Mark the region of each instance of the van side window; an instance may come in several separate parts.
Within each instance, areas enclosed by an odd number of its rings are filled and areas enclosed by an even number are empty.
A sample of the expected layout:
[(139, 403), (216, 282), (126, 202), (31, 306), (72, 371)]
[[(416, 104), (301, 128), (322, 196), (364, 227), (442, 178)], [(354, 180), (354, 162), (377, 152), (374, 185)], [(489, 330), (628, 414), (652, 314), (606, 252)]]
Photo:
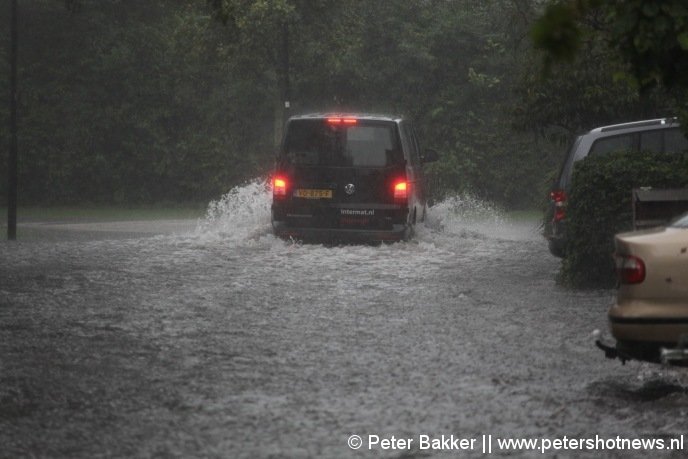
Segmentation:
[(590, 151), (589, 155), (602, 155), (617, 151), (627, 151), (633, 149), (633, 135), (630, 134), (599, 139), (595, 141)]
[(640, 134), (640, 150), (643, 151), (655, 153), (661, 153), (663, 150), (663, 130), (651, 130), (649, 131), (645, 131)]
[(670, 153), (679, 153), (688, 150), (688, 140), (683, 133), (680, 128), (673, 128), (665, 131), (665, 152)]

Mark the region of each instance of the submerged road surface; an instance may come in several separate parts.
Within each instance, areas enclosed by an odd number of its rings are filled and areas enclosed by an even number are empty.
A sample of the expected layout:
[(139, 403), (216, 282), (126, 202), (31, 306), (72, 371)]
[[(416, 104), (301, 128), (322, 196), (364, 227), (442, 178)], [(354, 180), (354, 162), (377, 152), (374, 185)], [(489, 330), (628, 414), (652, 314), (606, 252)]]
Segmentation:
[[(104, 240), (0, 243), (0, 457), (414, 457), (481, 456), (485, 438), (491, 440), (492, 454), (540, 457), (547, 440), (598, 439), (597, 452), (574, 447), (547, 450), (546, 456), (628, 457), (604, 439), (637, 439), (670, 441), (688, 433), (688, 379), (684, 370), (609, 361), (593, 346), (592, 330), (606, 328), (605, 315), (614, 291), (575, 292), (558, 287), (554, 281), (559, 262), (549, 255), (534, 223), (514, 223), (472, 201), (450, 199), (431, 208), (428, 222), (413, 241), (381, 246), (343, 246), (301, 245), (275, 239), (269, 232), (269, 198), (262, 185), (252, 184), (235, 190), (210, 208), (208, 218), (186, 235)], [(540, 439), (535, 452), (524, 445), (513, 451), (496, 441), (503, 438)], [(685, 450), (631, 450), (630, 454), (685, 458)]]

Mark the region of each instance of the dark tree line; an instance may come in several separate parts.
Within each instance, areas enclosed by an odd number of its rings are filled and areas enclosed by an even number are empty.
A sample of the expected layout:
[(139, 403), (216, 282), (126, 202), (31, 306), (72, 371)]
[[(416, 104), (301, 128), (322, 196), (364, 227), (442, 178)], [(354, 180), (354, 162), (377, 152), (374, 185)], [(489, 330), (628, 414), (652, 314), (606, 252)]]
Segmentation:
[[(531, 46), (530, 30), (542, 11), (538, 0), (418, 0), (414, 1), (292, 0), (193, 0), (129, 2), (118, 0), (70, 0), (35, 0), (20, 3), (19, 94), (19, 203), (100, 203), (197, 202), (217, 197), (238, 183), (269, 171), (284, 115), (311, 110), (344, 110), (391, 112), (413, 117), (425, 146), (437, 149), (443, 158), (429, 169), (436, 194), (467, 191), (510, 207), (531, 207), (543, 197), (548, 175), (556, 169), (566, 142), (575, 132), (601, 124), (673, 114), (672, 96), (656, 88), (638, 96), (637, 85), (622, 76), (626, 68), (604, 34), (584, 34), (575, 40), (578, 52), (566, 66), (551, 67), (548, 80), (542, 78), (542, 55)], [(2, 107), (7, 107), (8, 43), (2, 42), (0, 59)], [(582, 12), (576, 30), (597, 30), (595, 12)], [(1, 144), (8, 145), (7, 113), (1, 111)], [(8, 23), (9, 11), (1, 10), (0, 23)], [(1, 173), (0, 184), (5, 190), (6, 173)], [(7, 156), (2, 155), (0, 165), (5, 171)]]

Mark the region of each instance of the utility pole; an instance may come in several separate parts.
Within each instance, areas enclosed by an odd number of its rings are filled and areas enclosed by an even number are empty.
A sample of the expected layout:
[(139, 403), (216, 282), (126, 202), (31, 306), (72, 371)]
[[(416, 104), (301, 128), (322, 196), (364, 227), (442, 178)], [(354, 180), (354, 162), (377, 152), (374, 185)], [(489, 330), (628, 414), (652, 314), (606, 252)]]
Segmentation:
[(274, 143), (276, 147), (281, 143), (284, 127), (291, 111), (290, 67), (289, 56), (289, 26), (286, 18), (281, 24), (281, 50), (276, 71), (277, 72), (279, 89), (279, 99), (275, 105), (274, 128)]
[(17, 25), (17, 0), (11, 0), (10, 33), (10, 143), (8, 165), (8, 227), (7, 234), (8, 240), (16, 240), (17, 213), (17, 187), (18, 182), (17, 139), (17, 44), (18, 40)]
[(283, 79), (282, 84), (282, 100), (284, 104), (283, 119), (283, 127), (286, 122), (290, 113), (291, 104), (290, 100), (291, 96), (290, 73), (290, 58), (289, 53), (290, 49), (289, 44), (289, 23), (285, 20), (282, 24), (282, 75)]

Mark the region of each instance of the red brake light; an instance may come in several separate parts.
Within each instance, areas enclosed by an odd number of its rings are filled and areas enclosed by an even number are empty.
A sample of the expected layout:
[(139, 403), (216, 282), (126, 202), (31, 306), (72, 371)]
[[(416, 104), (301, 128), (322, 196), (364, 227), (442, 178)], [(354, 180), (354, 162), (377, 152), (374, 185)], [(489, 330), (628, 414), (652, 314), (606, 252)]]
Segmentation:
[(287, 195), (286, 194), (287, 183), (285, 179), (280, 177), (275, 177), (273, 183), (273, 196), (278, 196), (282, 197)]
[(401, 182), (396, 182), (394, 185), (394, 199), (397, 200), (404, 200), (407, 198), (408, 194), (408, 185), (406, 181), (399, 181)]
[(550, 192), (550, 199), (556, 203), (565, 202), (567, 198), (565, 191), (561, 190), (554, 190)]
[(330, 118), (327, 118), (327, 122), (330, 124), (343, 124), (352, 125), (357, 124), (358, 120), (354, 118), (345, 118), (334, 117)]
[(616, 255), (616, 268), (619, 279), (622, 284), (634, 284), (641, 283), (645, 280), (646, 272), (645, 265), (642, 259), (631, 255)]
[(559, 222), (565, 218), (565, 208), (567, 201), (567, 196), (565, 190), (553, 190), (550, 194), (550, 199), (553, 201), (555, 208), (553, 219), (554, 222)]

